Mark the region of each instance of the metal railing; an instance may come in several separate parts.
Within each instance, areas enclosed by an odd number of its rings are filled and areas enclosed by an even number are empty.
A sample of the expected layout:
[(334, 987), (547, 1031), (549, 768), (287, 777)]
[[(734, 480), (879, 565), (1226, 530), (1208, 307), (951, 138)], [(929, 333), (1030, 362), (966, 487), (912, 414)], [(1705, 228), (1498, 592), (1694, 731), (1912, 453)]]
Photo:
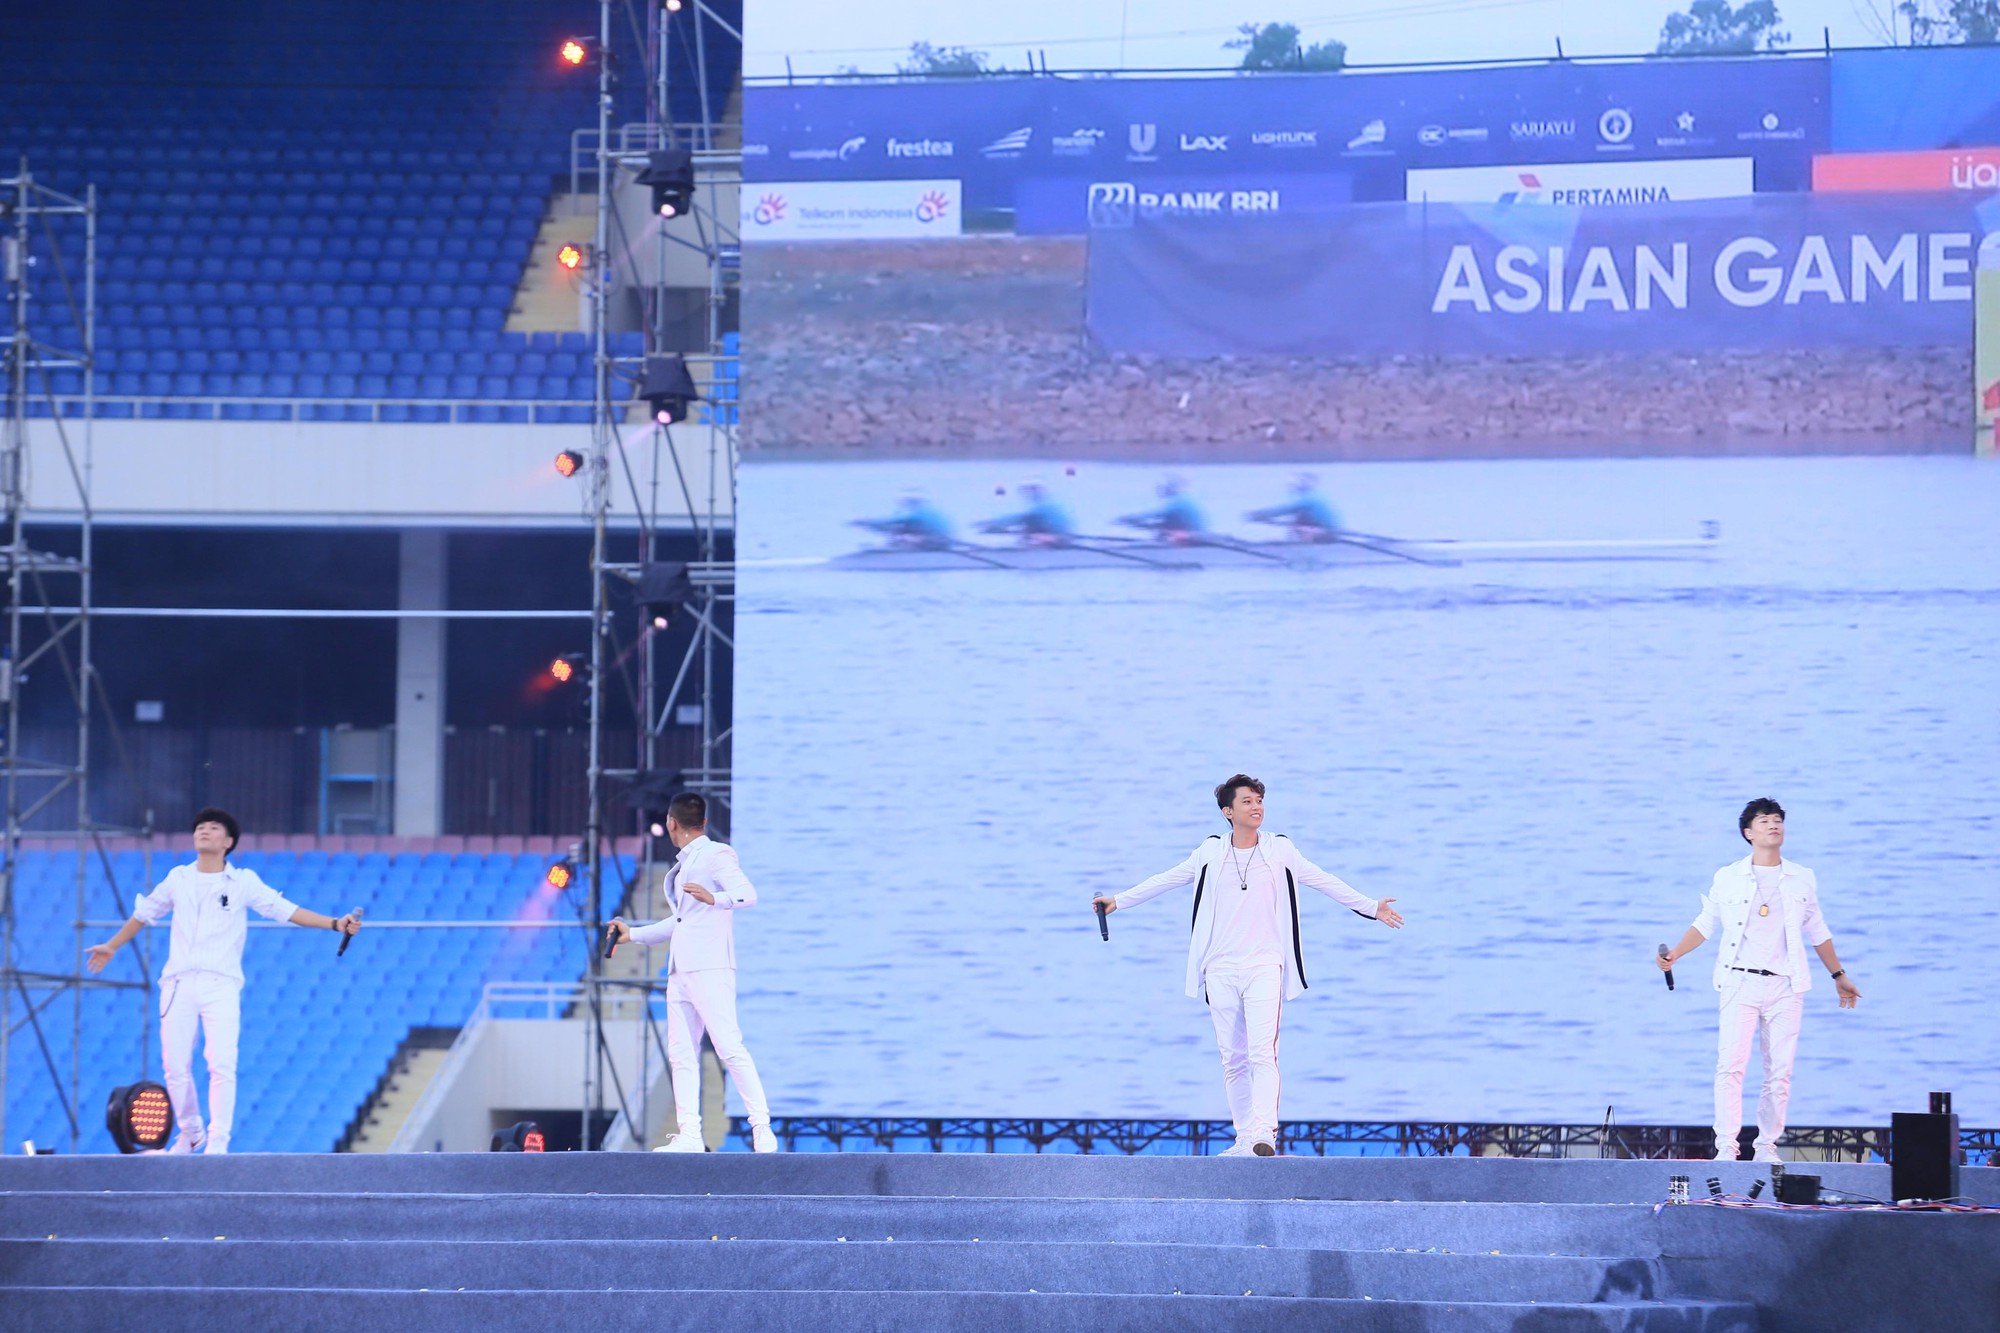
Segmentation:
[[(1218, 1120), (774, 1116), (772, 1129), (786, 1149), (856, 1151), (1213, 1155), (1236, 1142), (1232, 1124)], [(1493, 1156), (1541, 1158), (1705, 1159), (1713, 1155), (1713, 1132), (1709, 1127), (1433, 1122), (1296, 1121), (1280, 1126), (1278, 1147), (1286, 1154), (1313, 1156)], [(1800, 1161), (1889, 1162), (1890, 1134), (1886, 1127), (1801, 1127), (1788, 1130), (1777, 1145)], [(2000, 1165), (2000, 1128), (1961, 1129), (1960, 1144), (1969, 1162)], [(748, 1140), (748, 1120), (733, 1117), (731, 1135)]]
[[(589, 400), (388, 398), (360, 400), (355, 398), (116, 396), (99, 396), (91, 398), (94, 419), (197, 420), (228, 420), (258, 422), (313, 421), (408, 424), (584, 424), (593, 405)], [(56, 397), (54, 410), (65, 419), (82, 418), (86, 400), (78, 394)], [(700, 403), (693, 410), (690, 424), (707, 425), (709, 412), (735, 412), (735, 402)], [(478, 413), (493, 409), (526, 411), (527, 422), (485, 420)], [(622, 421), (641, 424), (647, 420), (644, 404), (628, 405)], [(392, 417), (384, 415), (384, 409), (421, 409), (421, 414)], [(307, 409), (327, 409), (329, 415), (311, 415)], [(37, 405), (47, 408), (47, 398)]]

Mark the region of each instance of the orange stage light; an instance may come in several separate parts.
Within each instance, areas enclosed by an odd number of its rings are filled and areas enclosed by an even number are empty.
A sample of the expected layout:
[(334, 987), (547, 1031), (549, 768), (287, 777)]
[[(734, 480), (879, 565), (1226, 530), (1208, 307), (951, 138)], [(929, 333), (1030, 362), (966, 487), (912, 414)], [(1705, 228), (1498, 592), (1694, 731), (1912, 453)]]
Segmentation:
[(567, 659), (559, 658), (551, 663), (549, 670), (552, 677), (559, 683), (566, 683), (573, 677), (575, 668)]
[(584, 259), (584, 253), (575, 243), (565, 243), (559, 250), (556, 257), (558, 264), (566, 270), (575, 271), (580, 267)]
[(579, 452), (572, 450), (564, 450), (554, 458), (554, 467), (562, 477), (571, 477), (581, 470), (585, 462), (584, 458)]
[(567, 888), (573, 880), (573, 873), (568, 863), (564, 862), (558, 862), (550, 867), (547, 873), (547, 882), (553, 887), (559, 890)]
[(584, 61), (588, 53), (586, 48), (582, 42), (576, 39), (569, 39), (564, 42), (559, 51), (561, 59), (570, 66), (580, 66)]

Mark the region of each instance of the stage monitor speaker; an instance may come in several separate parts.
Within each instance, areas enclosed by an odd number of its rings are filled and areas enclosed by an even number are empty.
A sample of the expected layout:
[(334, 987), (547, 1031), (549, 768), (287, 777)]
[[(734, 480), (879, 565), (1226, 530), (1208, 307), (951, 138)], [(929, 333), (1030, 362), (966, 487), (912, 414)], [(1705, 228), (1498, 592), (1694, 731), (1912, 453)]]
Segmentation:
[(1817, 1205), (1820, 1201), (1820, 1190), (1821, 1178), (1816, 1175), (1799, 1174), (1788, 1171), (1774, 1180), (1774, 1192), (1776, 1200), (1781, 1203), (1803, 1205)]
[(1934, 1200), (1959, 1197), (1959, 1124), (1957, 1114), (1893, 1113), (1891, 1128), (1891, 1198), (1897, 1201), (1913, 1199)]

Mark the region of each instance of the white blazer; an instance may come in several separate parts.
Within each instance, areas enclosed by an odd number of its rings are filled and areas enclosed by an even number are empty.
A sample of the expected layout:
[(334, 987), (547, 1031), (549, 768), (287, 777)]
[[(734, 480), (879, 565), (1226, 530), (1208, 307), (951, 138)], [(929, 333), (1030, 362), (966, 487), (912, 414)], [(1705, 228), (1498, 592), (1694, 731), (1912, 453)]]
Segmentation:
[[(1720, 937), (1712, 982), (1719, 992), (1727, 982), (1742, 975), (1728, 970), (1739, 962), (1750, 906), (1757, 891), (1751, 856), (1747, 856), (1716, 871), (1708, 892), (1702, 896), (1702, 910), (1692, 924), (1705, 940)], [(1832, 936), (1821, 915), (1814, 872), (1794, 862), (1782, 859), (1778, 892), (1786, 926), (1787, 974), (1795, 992), (1809, 991), (1812, 981), (1805, 948), (1828, 942)]]
[[(669, 873), (666, 896), (674, 914), (655, 923), (633, 928), (632, 939), (645, 944), (669, 943), (669, 971), (689, 972), (737, 967), (733, 938), (733, 912), (756, 905), (757, 892), (745, 875), (732, 848), (701, 835), (684, 846)], [(698, 884), (715, 896), (713, 906), (681, 892), (685, 884)]]
[[(1363, 916), (1375, 918), (1378, 901), (1361, 895), (1345, 882), (1305, 859), (1284, 835), (1259, 832), (1259, 847), (1272, 866), (1283, 874), (1285, 894), (1277, 903), (1279, 937), (1285, 946), (1286, 999), (1298, 998), (1307, 988), (1300, 937), (1297, 886), (1302, 882)], [(1213, 895), (1206, 892), (1207, 882), (1217, 878), (1228, 842), (1220, 835), (1212, 835), (1197, 846), (1183, 862), (1114, 897), (1120, 911), (1174, 889), (1194, 885), (1185, 993), (1191, 998), (1206, 998), (1200, 966), (1213, 934), (1215, 918)]]

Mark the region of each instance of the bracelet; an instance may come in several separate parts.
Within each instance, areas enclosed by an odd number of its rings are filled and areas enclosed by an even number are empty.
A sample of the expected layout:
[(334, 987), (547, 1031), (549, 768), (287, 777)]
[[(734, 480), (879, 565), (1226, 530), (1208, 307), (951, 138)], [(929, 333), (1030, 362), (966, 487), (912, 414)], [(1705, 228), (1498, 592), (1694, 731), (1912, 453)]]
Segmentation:
[(1838, 979), (1846, 974), (1846, 969), (1843, 968), (1830, 973), (1830, 979)]

